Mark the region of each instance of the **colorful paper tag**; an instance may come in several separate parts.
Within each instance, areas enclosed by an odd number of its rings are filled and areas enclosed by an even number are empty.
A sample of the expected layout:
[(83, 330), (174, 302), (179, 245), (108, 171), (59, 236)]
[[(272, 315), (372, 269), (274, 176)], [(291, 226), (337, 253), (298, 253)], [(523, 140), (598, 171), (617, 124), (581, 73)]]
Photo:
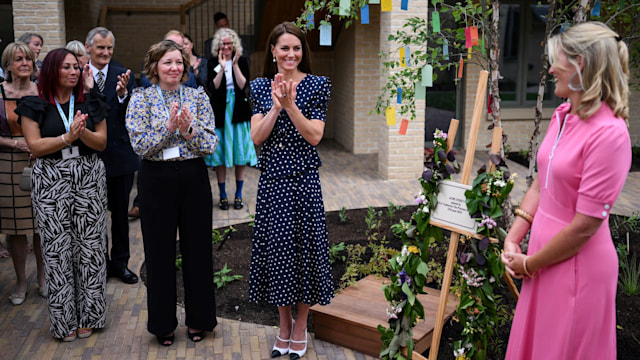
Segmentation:
[(412, 66), (411, 61), (411, 55), (410, 48), (407, 44), (407, 46), (405, 46), (405, 58), (407, 68)]
[(387, 125), (392, 126), (392, 125), (396, 125), (396, 118), (395, 107), (393, 106), (388, 106), (386, 109), (386, 117)]
[(331, 46), (332, 44), (332, 28), (331, 24), (323, 24), (319, 26), (320, 34), (320, 39), (319, 44), (322, 46)]
[(409, 122), (407, 119), (403, 118), (401, 121), (400, 129), (399, 130), (399, 134), (402, 135), (406, 135)]
[(397, 87), (397, 104), (402, 104), (402, 89), (401, 87)]
[(392, 11), (392, 0), (381, 0), (381, 11), (384, 12)]
[(402, 0), (401, 3), (401, 10), (406, 10), (404, 11), (408, 10), (408, 0)]
[(361, 8), (361, 24), (369, 24), (369, 6), (370, 5), (366, 4)]
[(380, 4), (380, 0), (369, 0), (369, 4)]
[(339, 5), (339, 15), (342, 16), (346, 16), (350, 15), (351, 0), (340, 0)]
[(435, 10), (432, 14), (432, 23), (433, 31), (434, 33), (438, 33), (441, 31), (440, 26), (440, 17), (438, 12), (436, 11)]
[(471, 43), (471, 32), (470, 27), (465, 27), (465, 48), (468, 48), (472, 46)]
[(421, 86), (421, 81), (415, 83), (415, 91), (414, 89), (415, 95), (415, 100), (425, 100), (426, 98), (426, 90), (425, 86)]
[(458, 78), (461, 79), (462, 79), (463, 75), (463, 68), (464, 64), (463, 59), (461, 56), (460, 61), (458, 67)]
[(601, 4), (599, 0), (594, 6), (592, 12), (591, 16), (600, 16), (600, 12)]
[(400, 66), (402, 67), (406, 67), (406, 62), (405, 49), (406, 51), (405, 47), (401, 47), (399, 50)]
[(473, 46), (477, 46), (479, 45), (478, 36), (478, 30), (477, 26), (472, 26), (471, 28), (470, 26), (471, 45)]
[(443, 45), (443, 57), (446, 59), (444, 60), (449, 60), (449, 51), (448, 40), (446, 39), (444, 39), (445, 43)]
[(432, 87), (433, 85), (432, 79), (433, 77), (433, 70), (432, 65), (427, 64), (422, 68), (422, 72), (421, 85), (427, 87)]

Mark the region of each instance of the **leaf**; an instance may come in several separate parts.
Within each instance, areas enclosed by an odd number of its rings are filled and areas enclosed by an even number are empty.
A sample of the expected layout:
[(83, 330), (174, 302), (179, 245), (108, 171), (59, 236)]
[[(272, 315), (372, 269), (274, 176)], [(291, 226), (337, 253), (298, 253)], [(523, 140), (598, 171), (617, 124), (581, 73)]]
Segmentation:
[(413, 306), (415, 302), (415, 295), (411, 290), (407, 284), (408, 283), (404, 283), (402, 286), (402, 290), (405, 295), (407, 296), (407, 300), (411, 306)]
[(428, 265), (424, 262), (421, 261), (417, 268), (417, 273), (422, 275), (426, 277), (428, 273), (429, 269)]

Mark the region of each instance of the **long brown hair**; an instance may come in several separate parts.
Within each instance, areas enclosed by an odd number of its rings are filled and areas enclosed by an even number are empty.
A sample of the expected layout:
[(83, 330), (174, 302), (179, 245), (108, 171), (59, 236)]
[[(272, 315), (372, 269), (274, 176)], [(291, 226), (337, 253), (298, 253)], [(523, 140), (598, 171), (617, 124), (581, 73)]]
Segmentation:
[(288, 33), (297, 37), (301, 42), (303, 54), (298, 68), (301, 72), (310, 74), (312, 73), (311, 66), (311, 56), (308, 43), (302, 31), (291, 22), (283, 22), (282, 24), (276, 25), (270, 34), (266, 45), (263, 70), (263, 77), (272, 78), (278, 73), (277, 64), (273, 61), (273, 57), (270, 50), (272, 46), (275, 46), (278, 40), (283, 34)]

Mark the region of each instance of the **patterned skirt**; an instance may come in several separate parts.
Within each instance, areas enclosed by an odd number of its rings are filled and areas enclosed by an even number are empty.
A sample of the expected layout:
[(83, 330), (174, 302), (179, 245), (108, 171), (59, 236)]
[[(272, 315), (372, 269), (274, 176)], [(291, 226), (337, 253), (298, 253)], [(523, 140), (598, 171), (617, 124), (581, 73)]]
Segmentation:
[(228, 89), (226, 98), (225, 119), (223, 130), (216, 128), (215, 131), (219, 139), (219, 143), (214, 153), (205, 157), (206, 166), (214, 167), (221, 166), (229, 167), (246, 165), (253, 166), (257, 165), (257, 157), (254, 145), (250, 135), (250, 121), (233, 124), (232, 121), (235, 102), (235, 93), (234, 89)]
[(249, 302), (266, 302), (278, 306), (285, 306), (303, 303), (312, 305), (318, 303), (324, 305), (328, 304), (334, 296), (332, 273), (329, 255), (329, 247), (326, 221), (318, 170), (313, 168), (306, 173), (277, 178), (269, 177), (263, 173), (259, 180), (251, 258)]
[[(23, 191), (19, 188), (19, 183), (24, 167), (28, 166), (29, 154), (16, 149), (0, 148), (0, 232), (9, 235), (20, 235), (37, 233), (37, 228), (31, 200), (31, 193)], [(24, 139), (16, 137), (15, 140)]]

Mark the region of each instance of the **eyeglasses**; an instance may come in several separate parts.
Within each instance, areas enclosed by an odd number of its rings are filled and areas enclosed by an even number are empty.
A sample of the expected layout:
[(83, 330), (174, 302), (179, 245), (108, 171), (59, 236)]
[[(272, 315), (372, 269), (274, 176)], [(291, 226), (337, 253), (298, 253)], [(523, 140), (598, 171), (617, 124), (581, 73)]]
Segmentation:
[(224, 42), (223, 41), (222, 46), (229, 46), (233, 47), (234, 43), (233, 45), (233, 42)]

